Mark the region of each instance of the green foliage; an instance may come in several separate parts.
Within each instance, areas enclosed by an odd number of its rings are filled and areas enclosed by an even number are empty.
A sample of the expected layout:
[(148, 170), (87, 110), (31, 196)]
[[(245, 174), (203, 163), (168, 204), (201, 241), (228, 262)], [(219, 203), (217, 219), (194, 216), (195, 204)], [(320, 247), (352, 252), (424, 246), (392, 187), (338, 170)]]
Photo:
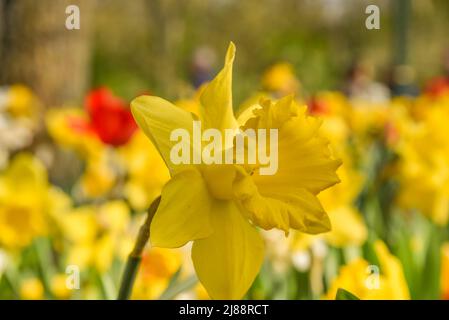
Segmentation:
[(353, 294), (346, 290), (342, 288), (339, 288), (336, 294), (336, 300), (361, 300)]

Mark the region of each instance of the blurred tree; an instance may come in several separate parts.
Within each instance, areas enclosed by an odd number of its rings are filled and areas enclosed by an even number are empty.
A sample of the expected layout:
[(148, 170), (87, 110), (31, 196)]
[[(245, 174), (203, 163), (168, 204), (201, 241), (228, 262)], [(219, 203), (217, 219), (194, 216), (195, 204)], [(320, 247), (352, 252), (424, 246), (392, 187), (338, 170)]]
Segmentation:
[[(8, 84), (20, 82), (30, 86), (47, 105), (58, 105), (64, 102), (78, 102), (84, 94), (89, 81), (90, 55), (89, 36), (91, 28), (89, 23), (95, 1), (91, 0), (39, 0), (0, 0), (0, 17), (2, 33), (0, 56), (0, 84)], [(65, 23), (68, 16), (65, 9), (69, 5), (78, 5), (80, 9), (81, 30), (68, 30)]]

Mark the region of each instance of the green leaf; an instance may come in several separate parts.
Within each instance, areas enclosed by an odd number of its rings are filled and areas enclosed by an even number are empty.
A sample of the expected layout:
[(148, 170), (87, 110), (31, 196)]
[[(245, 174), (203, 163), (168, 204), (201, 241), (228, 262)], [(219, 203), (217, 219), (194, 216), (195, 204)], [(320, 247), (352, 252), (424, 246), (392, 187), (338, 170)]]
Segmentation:
[(422, 275), (421, 282), (420, 299), (428, 300), (426, 299), (434, 300), (439, 299), (441, 290), (440, 291), (441, 257), (441, 235), (442, 231), (436, 226), (432, 226), (430, 230), (429, 237), (428, 245), (426, 254), (425, 263), (423, 267)]
[(339, 288), (336, 295), (336, 300), (360, 300), (358, 297), (346, 290), (342, 288)]

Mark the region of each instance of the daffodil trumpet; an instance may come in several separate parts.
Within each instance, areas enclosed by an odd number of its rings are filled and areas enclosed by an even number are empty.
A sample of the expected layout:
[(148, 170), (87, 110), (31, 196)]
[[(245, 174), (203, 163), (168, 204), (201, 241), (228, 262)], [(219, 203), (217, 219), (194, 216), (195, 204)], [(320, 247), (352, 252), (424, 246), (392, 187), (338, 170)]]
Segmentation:
[(118, 296), (117, 300), (127, 300), (131, 295), (133, 286), (142, 257), (143, 250), (148, 242), (150, 235), (150, 225), (160, 203), (160, 195), (153, 202), (150, 206), (147, 212), (147, 216), (145, 221), (139, 230), (138, 236), (134, 247), (132, 251), (129, 255), (126, 263), (124, 272), (122, 278)]

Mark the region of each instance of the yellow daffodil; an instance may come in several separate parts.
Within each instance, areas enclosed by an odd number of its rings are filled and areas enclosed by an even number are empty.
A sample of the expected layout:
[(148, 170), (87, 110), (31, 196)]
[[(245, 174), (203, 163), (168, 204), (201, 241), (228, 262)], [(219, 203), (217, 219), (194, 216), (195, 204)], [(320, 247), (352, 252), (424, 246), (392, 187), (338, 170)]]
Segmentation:
[(24, 280), (21, 282), (19, 290), (20, 290), (20, 295), (21, 299), (32, 300), (40, 300), (44, 298), (44, 287), (42, 283), (38, 278), (32, 277), (33, 278), (28, 278)]
[[(157, 147), (170, 171), (171, 179), (163, 188), (161, 202), (151, 224), (150, 239), (154, 246), (172, 248), (180, 247), (193, 239), (192, 258), (197, 275), (211, 297), (217, 299), (240, 299), (251, 285), (260, 268), (264, 254), (264, 243), (255, 226), (267, 229), (277, 228), (288, 232), (291, 228), (310, 233), (330, 231), (330, 221), (315, 195), (339, 181), (335, 171), (341, 162), (331, 158), (328, 142), (317, 134), (321, 122), (306, 115), (306, 108), (298, 106), (291, 96), (282, 99), (277, 102), (265, 101), (255, 109), (253, 117), (245, 123), (241, 123), (233, 116), (232, 99), (232, 70), (235, 48), (231, 42), (226, 56), (224, 68), (205, 88), (200, 97), (200, 118), (203, 129), (216, 129), (222, 132), (227, 129), (237, 129), (240, 124), (244, 128), (267, 129), (276, 128), (279, 132), (279, 166), (276, 174), (270, 176), (261, 174), (257, 165), (215, 164), (175, 164), (170, 159), (171, 149), (176, 143), (170, 140), (171, 131), (181, 128), (193, 132), (193, 120), (198, 118), (163, 99), (152, 96), (143, 96), (134, 100), (131, 105), (133, 114), (138, 124)], [(193, 152), (202, 151), (192, 146)]]
[[(361, 246), (365, 241), (368, 234), (368, 230), (360, 213), (355, 206), (356, 199), (360, 192), (364, 182), (361, 175), (357, 172), (344, 141), (338, 137), (332, 136), (331, 144), (337, 146), (332, 150), (337, 150), (339, 157), (343, 159), (343, 165), (338, 168), (337, 173), (342, 182), (332, 188), (325, 190), (318, 195), (319, 199), (329, 216), (333, 229), (329, 232), (321, 235), (313, 236), (297, 233), (293, 234), (291, 246), (293, 257), (302, 255), (307, 252), (310, 246), (316, 241), (323, 239), (329, 244), (334, 247)], [(324, 122), (324, 132), (329, 133), (325, 136), (331, 136), (332, 129), (326, 126), (328, 118), (326, 115), (323, 120)]]
[[(327, 294), (327, 299), (335, 299), (338, 288), (342, 288), (352, 293), (361, 299), (368, 300), (375, 300), (379, 299), (392, 300), (401, 300), (410, 299), (410, 295), (401, 264), (399, 260), (389, 252), (387, 246), (379, 240), (375, 243), (374, 247), (380, 266), (370, 266), (368, 262), (360, 258), (354, 260), (341, 268), (340, 273), (333, 281)], [(380, 271), (380, 274), (376, 274), (376, 271)]]
[(398, 143), (397, 150), (400, 156), (399, 167), (399, 181), (401, 185), (398, 202), (404, 209), (417, 209), (423, 214), (427, 216), (435, 223), (439, 225), (446, 225), (449, 220), (449, 136), (447, 133), (447, 123), (449, 120), (449, 110), (446, 108), (435, 107), (428, 110), (425, 119), (420, 122), (410, 124), (407, 128), (402, 141)]
[(66, 274), (56, 274), (51, 278), (50, 287), (52, 294), (58, 299), (68, 299), (71, 295), (71, 291), (67, 285), (67, 281), (68, 275)]
[[(103, 272), (108, 270), (114, 258), (117, 257), (121, 259), (125, 258), (125, 252), (128, 252), (132, 246), (131, 235), (127, 233), (127, 226), (129, 225), (130, 217), (129, 209), (125, 203), (121, 201), (112, 201), (99, 206), (83, 206), (75, 209), (63, 216), (58, 221), (65, 237), (69, 241), (68, 260), (68, 264), (73, 264), (83, 268), (91, 266), (95, 267), (98, 271)], [(126, 244), (126, 248), (121, 247)]]
[(46, 235), (50, 230), (52, 224), (51, 221), (57, 214), (60, 214), (70, 206), (70, 201), (67, 196), (60, 191), (49, 184), (45, 167), (35, 158), (29, 154), (19, 154), (13, 160), (9, 167), (0, 176), (0, 243), (6, 247), (15, 248), (19, 248), (29, 245), (35, 237)]
[(351, 110), (349, 118), (349, 122), (352, 132), (356, 134), (359, 138), (363, 138), (369, 134), (376, 134), (383, 131), (390, 110), (387, 105), (380, 105), (375, 107), (353, 106)]
[(267, 90), (271, 92), (277, 93), (281, 95), (285, 95), (295, 93), (300, 89), (300, 83), (296, 77), (293, 70), (293, 66), (288, 63), (282, 62), (283, 63), (278, 63), (272, 66), (267, 70), (263, 76), (262, 81), (262, 86)]

